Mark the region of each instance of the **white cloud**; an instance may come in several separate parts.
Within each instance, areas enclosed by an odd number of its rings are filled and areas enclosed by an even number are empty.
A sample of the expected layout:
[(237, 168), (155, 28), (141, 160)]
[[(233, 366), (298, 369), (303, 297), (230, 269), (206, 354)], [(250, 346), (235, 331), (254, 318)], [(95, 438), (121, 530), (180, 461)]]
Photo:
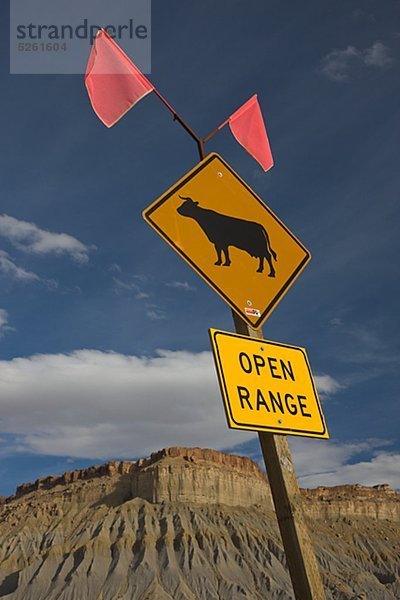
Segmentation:
[(397, 349), (389, 347), (386, 339), (381, 338), (374, 329), (376, 325), (345, 325), (341, 330), (341, 352), (339, 358), (348, 366), (356, 367), (355, 370), (346, 377), (346, 383), (351, 385), (385, 375), (397, 373), (400, 365), (400, 354)]
[(90, 250), (94, 248), (85, 245), (74, 237), (64, 233), (54, 233), (40, 228), (33, 223), (22, 221), (6, 215), (0, 215), (0, 234), (9, 240), (18, 249), (26, 252), (38, 254), (69, 254), (76, 261), (80, 263), (84, 263), (88, 261), (88, 255)]
[(30, 271), (27, 271), (17, 265), (6, 251), (0, 250), (0, 272), (5, 275), (10, 276), (18, 280), (23, 281), (39, 281), (40, 279), (36, 274)]
[(122, 270), (120, 266), (118, 264), (114, 263), (113, 263), (109, 269), (111, 272), (120, 273), (122, 272)]
[(337, 81), (348, 81), (351, 71), (357, 66), (384, 68), (390, 65), (393, 61), (390, 53), (390, 49), (380, 41), (376, 41), (368, 49), (360, 50), (351, 45), (344, 49), (335, 49), (330, 52), (321, 60), (320, 67), (321, 73), (330, 79)]
[(197, 353), (160, 351), (156, 357), (150, 358), (87, 350), (81, 350), (68, 355), (40, 355), (0, 362), (1, 427), (3, 433), (11, 433), (17, 436), (16, 448), (46, 454), (103, 458), (113, 456), (135, 457), (145, 455), (164, 446), (181, 445), (223, 448), (252, 438), (253, 432), (231, 432), (227, 426), (210, 352)]
[(360, 51), (353, 46), (349, 46), (342, 50), (335, 49), (322, 59), (321, 64), (321, 72), (330, 79), (337, 81), (343, 81), (348, 79), (351, 66), (360, 59)]
[(113, 279), (117, 293), (122, 290), (127, 291), (135, 291), (139, 292), (140, 291), (140, 287), (134, 282), (127, 282), (123, 281), (119, 278), (115, 277), (113, 277)]
[[(363, 485), (374, 485), (380, 483), (387, 483), (396, 489), (400, 488), (400, 454), (382, 449), (391, 445), (389, 441), (376, 439), (353, 443), (340, 443), (327, 440), (298, 439), (290, 440), (293, 458), (300, 486), (305, 487), (315, 487), (321, 485), (329, 486), (350, 483), (359, 483)], [(365, 453), (369, 454), (370, 458), (356, 462), (356, 457)]]
[[(151, 298), (151, 294), (147, 292), (142, 290), (141, 286), (136, 282), (145, 283), (147, 282), (139, 276), (134, 275), (130, 276), (130, 280), (124, 281), (118, 277), (113, 277), (114, 287), (115, 293), (120, 294), (126, 292), (135, 292), (133, 297), (137, 300), (147, 300)], [(151, 314), (149, 318), (155, 320), (165, 318), (161, 313), (156, 311), (151, 310), (149, 311)], [(151, 309), (153, 308), (153, 305), (146, 305)]]
[(146, 315), (149, 320), (156, 321), (162, 320), (166, 319), (166, 315), (165, 312), (155, 307), (152, 306), (146, 309)]
[(0, 309), (0, 329), (7, 325), (8, 321), (8, 314), (6, 310), (4, 309)]
[(374, 15), (373, 13), (369, 13), (361, 9), (356, 9), (352, 11), (352, 16), (357, 19), (361, 19), (373, 22), (376, 20)]
[(188, 282), (174, 281), (170, 281), (172, 282), (166, 282), (165, 285), (172, 288), (178, 289), (189, 292), (190, 291), (195, 291), (195, 287), (191, 286)]
[(113, 281), (115, 285), (115, 290), (118, 294), (122, 291), (132, 291), (136, 292), (135, 299), (142, 299), (150, 297), (148, 293), (143, 291), (141, 287), (137, 282), (142, 283), (142, 279), (137, 276), (130, 276), (130, 280), (123, 280), (119, 277), (113, 277)]
[(377, 41), (369, 48), (364, 51), (364, 63), (369, 66), (375, 66), (373, 67), (383, 68), (388, 66), (394, 61), (390, 55), (390, 49), (381, 42)]
[(98, 458), (117, 456), (130, 457), (141, 456), (165, 446), (175, 445), (226, 448), (249, 440), (255, 435), (251, 432), (230, 431), (227, 427), (221, 398), (210, 352), (200, 353), (161, 351), (153, 358), (132, 356), (89, 350), (79, 350), (71, 354), (39, 355), (0, 362), (1, 432), (17, 435), (15, 448), (41, 454), (79, 456)]
[(343, 325), (343, 321), (342, 318), (338, 317), (334, 317), (328, 322), (334, 327), (340, 327)]
[(315, 375), (314, 378), (316, 386), (321, 397), (328, 396), (334, 394), (345, 387), (329, 375)]
[(0, 309), (0, 338), (8, 331), (13, 331), (14, 329), (15, 328), (9, 326), (8, 323), (8, 317), (9, 319), (8, 312), (4, 309)]

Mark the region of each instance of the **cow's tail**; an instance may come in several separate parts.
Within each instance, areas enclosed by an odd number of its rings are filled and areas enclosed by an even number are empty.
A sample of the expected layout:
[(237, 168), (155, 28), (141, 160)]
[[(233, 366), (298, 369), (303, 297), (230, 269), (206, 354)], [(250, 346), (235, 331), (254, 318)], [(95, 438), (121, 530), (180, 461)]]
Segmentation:
[(268, 251), (270, 252), (274, 260), (277, 261), (277, 256), (276, 252), (272, 249), (270, 242), (269, 236), (267, 232), (264, 227), (262, 227), (263, 233), (265, 238)]

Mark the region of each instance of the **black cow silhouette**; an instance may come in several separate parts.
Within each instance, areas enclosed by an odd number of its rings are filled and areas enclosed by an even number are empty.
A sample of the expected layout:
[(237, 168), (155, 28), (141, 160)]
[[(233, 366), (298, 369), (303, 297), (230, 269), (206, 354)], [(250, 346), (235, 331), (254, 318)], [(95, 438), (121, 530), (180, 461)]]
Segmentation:
[(270, 268), (269, 277), (275, 277), (275, 270), (272, 262), (272, 258), (277, 262), (277, 256), (271, 246), (267, 231), (261, 224), (222, 214), (212, 210), (200, 207), (198, 202), (186, 197), (178, 196), (185, 202), (177, 208), (177, 212), (182, 216), (194, 219), (201, 228), (209, 240), (215, 247), (217, 258), (215, 265), (222, 265), (222, 253), (226, 256), (223, 265), (227, 267), (231, 265), (229, 253), (229, 246), (233, 246), (246, 252), (251, 256), (259, 259), (259, 267), (256, 271), (262, 273), (264, 269), (264, 260), (266, 259)]

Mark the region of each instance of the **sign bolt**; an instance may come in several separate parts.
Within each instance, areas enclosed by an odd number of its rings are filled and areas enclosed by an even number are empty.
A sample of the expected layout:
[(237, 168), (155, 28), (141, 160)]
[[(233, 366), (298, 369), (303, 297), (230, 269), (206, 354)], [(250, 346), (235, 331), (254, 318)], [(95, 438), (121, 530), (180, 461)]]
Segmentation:
[(217, 172), (218, 177), (222, 178), (221, 177), (223, 176), (221, 172)]
[(247, 300), (247, 304), (250, 308), (252, 306), (252, 302), (249, 300)]

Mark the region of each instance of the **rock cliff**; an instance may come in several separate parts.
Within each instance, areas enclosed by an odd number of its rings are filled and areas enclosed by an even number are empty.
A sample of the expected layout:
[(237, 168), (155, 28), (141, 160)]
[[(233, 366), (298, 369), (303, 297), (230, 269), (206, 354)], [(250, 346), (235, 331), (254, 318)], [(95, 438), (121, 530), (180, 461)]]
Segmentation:
[[(197, 448), (184, 448), (172, 447), (155, 452), (149, 457), (135, 461), (112, 461), (105, 464), (84, 469), (67, 472), (59, 476), (50, 476), (19, 486), (14, 496), (3, 498), (0, 502), (7, 503), (38, 490), (47, 490), (81, 481), (104, 478), (109, 480), (120, 478), (120, 487), (126, 499), (141, 498), (151, 503), (172, 502), (182, 502), (198, 504), (224, 504), (230, 506), (248, 506), (260, 504), (271, 508), (271, 495), (266, 475), (253, 461), (246, 457), (225, 454), (217, 451)], [(400, 496), (386, 484), (380, 484), (373, 487), (367, 487), (356, 484), (302, 490), (305, 510), (310, 517), (317, 519), (356, 516), (400, 521)]]
[(126, 484), (126, 492), (131, 498), (140, 497), (152, 503), (169, 502), (216, 503), (236, 506), (247, 506), (271, 501), (269, 489), (266, 476), (256, 464), (248, 458), (197, 448), (168, 448), (154, 453), (148, 458), (141, 459), (136, 462), (120, 461), (109, 462), (103, 465), (67, 472), (59, 476), (50, 476), (39, 479), (33, 483), (26, 483), (17, 488), (15, 496), (2, 500), (7, 502), (38, 490), (48, 490), (61, 485), (66, 485), (79, 481), (87, 481), (95, 478), (123, 476)]
[[(266, 598), (285, 600), (293, 598), (284, 555), (266, 477), (250, 459), (202, 449), (168, 448), (136, 462), (116, 462), (40, 479), (34, 483), (21, 485), (14, 496), (4, 499), (0, 509), (0, 597), (9, 600), (259, 600)], [(303, 490), (304, 503), (323, 576), (328, 599), (349, 600), (362, 597), (375, 600), (392, 600), (400, 597), (399, 494), (384, 485), (371, 488), (356, 485)]]
[(302, 490), (305, 511), (311, 517), (317, 519), (329, 519), (341, 517), (366, 517), (380, 520), (400, 521), (400, 494), (396, 492), (386, 484), (379, 484), (372, 487), (367, 487), (356, 484), (331, 487), (323, 487)]

